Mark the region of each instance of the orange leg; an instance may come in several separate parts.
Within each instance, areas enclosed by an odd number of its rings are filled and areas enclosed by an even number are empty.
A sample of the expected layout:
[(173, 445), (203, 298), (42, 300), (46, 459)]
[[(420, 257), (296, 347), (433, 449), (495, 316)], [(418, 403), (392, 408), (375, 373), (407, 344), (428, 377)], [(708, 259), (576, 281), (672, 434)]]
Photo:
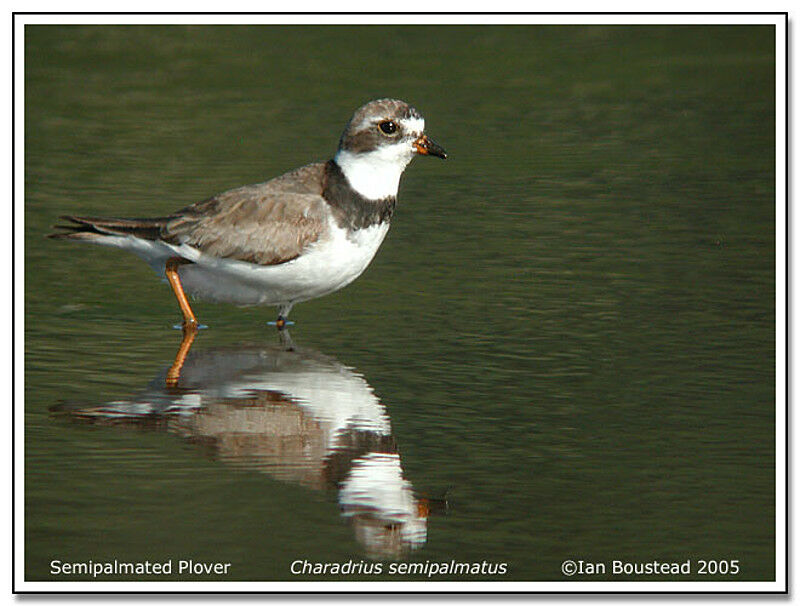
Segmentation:
[(183, 330), (185, 334), (188, 331), (197, 331), (198, 325), (196, 318), (192, 310), (187, 297), (184, 291), (177, 271), (179, 266), (190, 262), (178, 257), (174, 257), (167, 260), (166, 264), (165, 273), (179, 304), (183, 317)]

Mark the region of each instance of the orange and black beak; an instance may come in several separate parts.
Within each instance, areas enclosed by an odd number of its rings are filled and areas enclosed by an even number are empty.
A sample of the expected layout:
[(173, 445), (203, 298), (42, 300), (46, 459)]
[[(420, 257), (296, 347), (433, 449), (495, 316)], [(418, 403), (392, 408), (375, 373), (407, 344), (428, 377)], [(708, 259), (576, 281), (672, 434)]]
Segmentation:
[(413, 145), (418, 153), (422, 155), (428, 155), (437, 157), (442, 159), (446, 159), (447, 155), (444, 149), (430, 139), (425, 134), (416, 139)]

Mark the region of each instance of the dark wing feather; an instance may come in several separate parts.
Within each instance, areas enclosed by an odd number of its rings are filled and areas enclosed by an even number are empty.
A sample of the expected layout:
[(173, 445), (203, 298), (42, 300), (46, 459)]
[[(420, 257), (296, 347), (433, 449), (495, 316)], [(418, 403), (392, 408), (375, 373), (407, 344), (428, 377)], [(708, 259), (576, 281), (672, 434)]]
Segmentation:
[(88, 236), (107, 235), (131, 235), (145, 239), (154, 240), (160, 237), (161, 230), (172, 217), (136, 219), (108, 218), (64, 215), (58, 218), (72, 222), (68, 225), (57, 225), (53, 227), (67, 231), (49, 234), (48, 237), (55, 238), (61, 238), (84, 239)]

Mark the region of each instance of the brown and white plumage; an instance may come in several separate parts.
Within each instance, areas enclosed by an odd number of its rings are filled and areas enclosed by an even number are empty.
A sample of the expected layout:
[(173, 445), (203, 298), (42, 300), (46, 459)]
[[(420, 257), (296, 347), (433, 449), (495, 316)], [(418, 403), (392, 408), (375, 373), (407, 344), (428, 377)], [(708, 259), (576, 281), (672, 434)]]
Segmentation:
[(357, 110), (340, 139), (339, 150), (332, 161), (307, 165), (268, 181), (229, 190), (164, 217), (144, 219), (121, 219), (72, 216), (61, 217), (72, 223), (50, 237), (85, 241), (125, 249), (140, 256), (162, 274), (169, 259), (180, 259), (178, 274), (185, 290), (198, 297), (246, 305), (278, 305), (284, 317), (293, 304), (337, 291), (360, 275), (372, 259), (385, 236), (395, 205), (400, 175), (415, 154), (445, 156), (444, 151), (424, 135), (424, 121), (414, 108), (399, 100), (385, 99), (368, 103)]
[(162, 239), (173, 244), (186, 243), (210, 255), (264, 265), (275, 265), (295, 259), (311, 244), (318, 240), (326, 229), (327, 209), (322, 193), (322, 175), (325, 165), (313, 163), (265, 183), (241, 187), (218, 195), (182, 210), (163, 227)]

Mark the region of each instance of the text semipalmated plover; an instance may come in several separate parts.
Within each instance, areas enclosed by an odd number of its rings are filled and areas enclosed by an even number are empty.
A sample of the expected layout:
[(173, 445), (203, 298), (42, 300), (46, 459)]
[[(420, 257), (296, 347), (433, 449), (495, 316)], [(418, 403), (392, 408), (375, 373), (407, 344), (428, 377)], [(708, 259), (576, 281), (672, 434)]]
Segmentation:
[(334, 292), (349, 284), (365, 270), (385, 237), (395, 207), (400, 176), (415, 154), (445, 158), (447, 153), (424, 134), (424, 120), (415, 108), (400, 100), (380, 98), (357, 109), (341, 136), (335, 157), (325, 163), (309, 164), (263, 183), (235, 188), (161, 218), (132, 219), (62, 216), (73, 224), (57, 227), (69, 230), (50, 237), (90, 242), (129, 250), (146, 261), (158, 274), (166, 276), (181, 307), (184, 331), (196, 331), (197, 321), (185, 293), (208, 300), (245, 305), (278, 305), (277, 327), (283, 328), (292, 305)]

